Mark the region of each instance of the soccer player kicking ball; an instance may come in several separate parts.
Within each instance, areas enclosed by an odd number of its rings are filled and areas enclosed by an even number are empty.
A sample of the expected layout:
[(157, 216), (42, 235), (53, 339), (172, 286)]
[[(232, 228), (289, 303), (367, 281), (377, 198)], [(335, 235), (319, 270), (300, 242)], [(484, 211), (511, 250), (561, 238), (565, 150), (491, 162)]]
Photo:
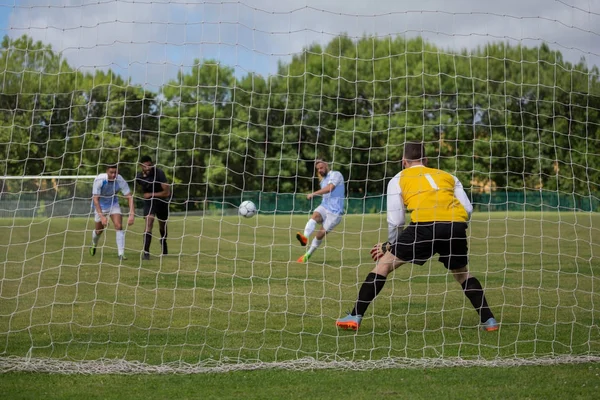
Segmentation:
[(344, 178), (340, 172), (330, 170), (328, 164), (323, 160), (319, 159), (315, 161), (315, 168), (320, 177), (320, 189), (312, 193), (307, 194), (307, 199), (310, 200), (316, 196), (322, 196), (322, 202), (314, 211), (311, 217), (305, 226), (304, 233), (297, 232), (296, 237), (302, 246), (307, 246), (309, 236), (313, 233), (318, 223), (322, 225), (315, 235), (307, 252), (298, 258), (297, 262), (303, 263), (307, 262), (316, 249), (320, 246), (325, 235), (333, 230), (341, 221), (344, 210), (345, 195)]
[(133, 225), (135, 216), (134, 201), (129, 186), (122, 176), (118, 173), (117, 164), (107, 166), (106, 172), (98, 175), (94, 181), (92, 191), (92, 204), (95, 214), (95, 228), (92, 234), (92, 244), (90, 248), (90, 254), (95, 256), (98, 240), (108, 223), (107, 216), (110, 216), (116, 231), (116, 241), (119, 260), (122, 261), (127, 259), (124, 254), (125, 242), (125, 234), (122, 228), (122, 215), (118, 200), (117, 193), (120, 192), (128, 199), (129, 209), (128, 225)]
[[(406, 143), (402, 160), (403, 170), (392, 178), (388, 185), (387, 202), (388, 242), (377, 244), (370, 252), (377, 264), (367, 276), (359, 291), (358, 298), (352, 311), (347, 316), (336, 320), (336, 326), (345, 329), (358, 330), (362, 319), (369, 305), (383, 288), (388, 274), (400, 266), (407, 263), (422, 265), (435, 254), (439, 254), (439, 260), (452, 274), (479, 315), (482, 329), (486, 331), (498, 331), (498, 323), (489, 307), (481, 283), (468, 272), (468, 248), (466, 231), (473, 208), (459, 180), (452, 175), (441, 170), (427, 167), (423, 143)], [(398, 234), (398, 230), (404, 226), (405, 206), (411, 213), (411, 222)]]

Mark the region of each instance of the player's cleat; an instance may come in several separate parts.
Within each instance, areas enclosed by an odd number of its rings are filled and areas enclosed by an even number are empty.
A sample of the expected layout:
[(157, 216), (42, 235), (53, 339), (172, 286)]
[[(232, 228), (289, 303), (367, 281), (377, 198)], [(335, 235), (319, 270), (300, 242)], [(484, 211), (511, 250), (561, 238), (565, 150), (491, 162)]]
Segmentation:
[(362, 316), (358, 315), (351, 315), (349, 314), (345, 317), (341, 318), (336, 321), (336, 326), (339, 328), (345, 329), (346, 330), (351, 329), (355, 331), (357, 331), (359, 328), (362, 320)]
[(150, 254), (148, 252), (144, 252), (142, 258), (144, 260), (150, 260)]
[(119, 260), (119, 261), (123, 261), (127, 260), (127, 257), (123, 254), (118, 256)]
[(303, 233), (297, 232), (296, 235), (297, 240), (300, 242), (301, 246), (306, 246), (308, 241), (307, 237), (302, 234)]
[(96, 245), (92, 243), (92, 244), (89, 250), (90, 255), (93, 256), (96, 254)]
[(485, 331), (491, 332), (492, 331), (496, 331), (499, 329), (499, 325), (497, 321), (493, 318), (489, 318), (486, 322), (481, 325), (481, 329)]
[(303, 254), (305, 255), (300, 256), (297, 260), (297, 262), (302, 263), (304, 263), (308, 261), (311, 256), (311, 254), (307, 253)]

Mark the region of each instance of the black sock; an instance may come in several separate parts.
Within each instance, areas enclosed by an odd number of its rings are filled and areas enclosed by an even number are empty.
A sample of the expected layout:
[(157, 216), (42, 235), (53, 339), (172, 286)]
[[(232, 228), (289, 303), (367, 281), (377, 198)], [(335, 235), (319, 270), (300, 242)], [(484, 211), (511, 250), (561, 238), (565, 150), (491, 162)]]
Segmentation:
[(466, 296), (470, 301), (473, 306), (480, 316), (480, 319), (482, 323), (486, 322), (489, 318), (493, 318), (493, 314), (490, 309), (487, 302), (483, 289), (478, 279), (474, 277), (470, 277), (464, 282), (461, 285)]
[(167, 232), (165, 228), (164, 230), (160, 230), (161, 238), (162, 255), (167, 255), (168, 253), (168, 248), (166, 238), (167, 240)]
[(150, 232), (145, 232), (144, 235), (144, 251), (145, 253), (149, 253), (151, 241), (152, 239), (152, 233)]
[(372, 302), (379, 293), (385, 284), (386, 280), (386, 276), (380, 275), (372, 272), (368, 274), (359, 291), (359, 295), (354, 308), (351, 313), (351, 315), (359, 315), (363, 316), (371, 302)]

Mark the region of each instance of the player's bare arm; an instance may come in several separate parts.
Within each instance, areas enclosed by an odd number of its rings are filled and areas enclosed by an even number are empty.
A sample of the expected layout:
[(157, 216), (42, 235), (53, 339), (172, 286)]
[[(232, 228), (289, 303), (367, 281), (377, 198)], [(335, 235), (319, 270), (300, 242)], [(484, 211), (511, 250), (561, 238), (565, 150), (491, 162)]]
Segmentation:
[(334, 190), (335, 186), (334, 184), (330, 183), (325, 187), (307, 195), (307, 199), (309, 199), (309, 200), (316, 196), (318, 196), (330, 193)]
[(159, 198), (167, 198), (171, 195), (170, 189), (170, 185), (166, 183), (161, 183), (161, 189), (163, 189), (159, 192), (152, 192), (144, 193), (143, 195), (144, 199), (148, 199), (156, 197)]
[(128, 225), (130, 226), (134, 224), (135, 214), (135, 209), (133, 195), (130, 193), (124, 197), (127, 197), (129, 208)]

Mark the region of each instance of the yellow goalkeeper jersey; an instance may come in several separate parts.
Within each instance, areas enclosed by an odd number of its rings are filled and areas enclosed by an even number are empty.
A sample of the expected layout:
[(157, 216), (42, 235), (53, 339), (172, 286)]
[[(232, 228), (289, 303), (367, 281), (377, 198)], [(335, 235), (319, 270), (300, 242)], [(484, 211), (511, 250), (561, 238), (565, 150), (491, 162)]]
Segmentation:
[(403, 170), (400, 175), (399, 184), (403, 201), (408, 211), (411, 212), (411, 222), (432, 222), (436, 221), (467, 222), (469, 218), (468, 214), (464, 207), (455, 195), (455, 188), (457, 181), (453, 175), (441, 170), (418, 165)]

